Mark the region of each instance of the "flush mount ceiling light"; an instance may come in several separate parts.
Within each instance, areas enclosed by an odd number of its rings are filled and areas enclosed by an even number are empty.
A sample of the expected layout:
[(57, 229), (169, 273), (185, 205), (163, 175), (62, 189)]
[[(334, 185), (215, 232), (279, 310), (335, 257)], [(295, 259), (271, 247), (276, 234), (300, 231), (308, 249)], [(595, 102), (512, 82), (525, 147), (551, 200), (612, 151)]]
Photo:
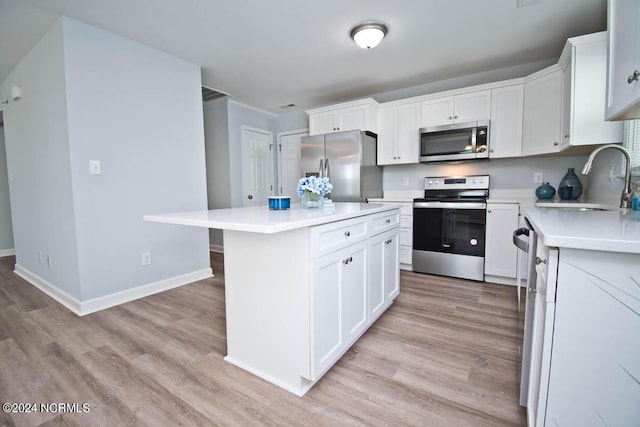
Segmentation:
[(364, 49), (369, 49), (375, 47), (382, 41), (388, 30), (385, 24), (377, 22), (366, 22), (368, 23), (363, 23), (356, 26), (351, 30), (351, 38), (355, 41), (357, 45)]

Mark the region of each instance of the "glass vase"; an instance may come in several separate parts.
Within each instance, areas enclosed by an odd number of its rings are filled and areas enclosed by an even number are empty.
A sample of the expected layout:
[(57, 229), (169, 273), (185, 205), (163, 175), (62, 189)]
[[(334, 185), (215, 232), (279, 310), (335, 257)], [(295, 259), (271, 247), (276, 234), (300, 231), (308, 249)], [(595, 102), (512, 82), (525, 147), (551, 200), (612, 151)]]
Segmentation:
[(302, 195), (302, 199), (301, 203), (303, 208), (319, 208), (323, 206), (323, 196), (319, 194), (308, 191), (304, 191)]

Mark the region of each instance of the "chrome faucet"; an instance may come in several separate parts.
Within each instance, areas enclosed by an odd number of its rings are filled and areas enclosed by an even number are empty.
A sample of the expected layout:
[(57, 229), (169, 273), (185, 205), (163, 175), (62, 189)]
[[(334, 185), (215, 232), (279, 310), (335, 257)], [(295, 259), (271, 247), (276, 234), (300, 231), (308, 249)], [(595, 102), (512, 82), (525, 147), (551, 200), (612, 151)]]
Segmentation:
[(588, 175), (591, 170), (593, 161), (597, 154), (603, 150), (609, 148), (620, 150), (624, 155), (626, 159), (626, 169), (624, 182), (624, 186), (621, 197), (620, 207), (626, 209), (631, 209), (632, 207), (631, 169), (631, 158), (629, 151), (620, 145), (614, 144), (608, 144), (600, 147), (594, 150), (590, 155), (581, 172), (582, 175)]

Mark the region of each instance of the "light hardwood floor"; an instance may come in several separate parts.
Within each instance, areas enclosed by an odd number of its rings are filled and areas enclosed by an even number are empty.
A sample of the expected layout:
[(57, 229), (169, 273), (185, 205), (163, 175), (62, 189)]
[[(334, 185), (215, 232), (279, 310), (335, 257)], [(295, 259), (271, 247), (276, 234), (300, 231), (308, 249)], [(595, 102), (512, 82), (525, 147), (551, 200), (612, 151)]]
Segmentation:
[(58, 413), (0, 414), (0, 426), (96, 426), (257, 425), (488, 426), (525, 426), (525, 411), (518, 405), (520, 348), (522, 337), (522, 317), (517, 313), (515, 288), (405, 272), (401, 273), (401, 293), (394, 304), (302, 399), (223, 361), (225, 353), (224, 276), (221, 254), (211, 255), (215, 277), (80, 318), (13, 274), (14, 257), (0, 258), (0, 402), (89, 403), (89, 413)]

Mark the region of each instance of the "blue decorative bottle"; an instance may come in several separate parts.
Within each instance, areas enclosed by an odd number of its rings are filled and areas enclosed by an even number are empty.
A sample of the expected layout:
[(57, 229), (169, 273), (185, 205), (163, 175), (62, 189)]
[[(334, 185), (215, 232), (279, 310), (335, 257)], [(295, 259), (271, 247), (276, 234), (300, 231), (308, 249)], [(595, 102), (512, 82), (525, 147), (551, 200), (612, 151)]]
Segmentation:
[(536, 188), (535, 193), (539, 200), (540, 199), (550, 199), (555, 195), (556, 191), (554, 187), (552, 186), (547, 182), (543, 183), (543, 184)]
[(559, 188), (567, 187), (571, 187), (571, 192), (570, 199), (577, 199), (581, 196), (582, 192), (582, 185), (579, 179), (576, 175), (573, 168), (568, 168), (568, 171), (560, 181)]

